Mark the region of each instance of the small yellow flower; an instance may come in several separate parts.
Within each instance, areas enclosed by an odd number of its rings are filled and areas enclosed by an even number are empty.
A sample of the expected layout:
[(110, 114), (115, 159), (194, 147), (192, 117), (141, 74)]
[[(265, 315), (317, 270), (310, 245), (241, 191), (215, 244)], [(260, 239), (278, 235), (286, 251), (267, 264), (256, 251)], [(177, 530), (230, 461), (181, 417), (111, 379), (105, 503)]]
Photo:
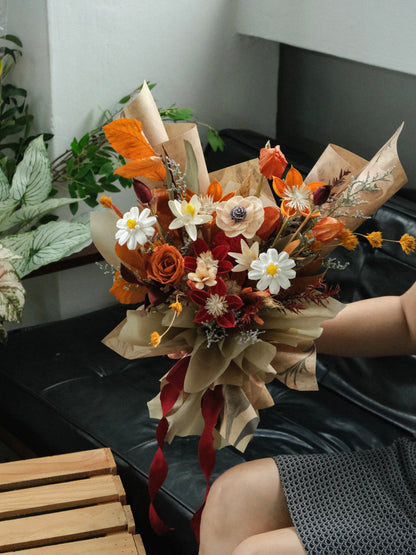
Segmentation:
[(99, 200), (100, 204), (106, 208), (112, 208), (112, 198), (104, 195), (102, 195)]
[(169, 309), (170, 308), (177, 313), (175, 314), (178, 315), (182, 312), (182, 304), (178, 301), (175, 302), (169, 305)]
[(358, 239), (354, 233), (350, 230), (347, 228), (343, 228), (337, 237), (339, 241), (341, 246), (342, 246), (348, 250), (354, 250), (357, 245), (358, 241)]
[(400, 238), (399, 242), (405, 254), (411, 254), (415, 249), (415, 237), (412, 236), (406, 233)]
[(368, 241), (373, 248), (380, 248), (382, 245), (383, 239), (382, 237), (382, 233), (380, 232), (375, 231), (366, 235), (365, 236)]
[(157, 347), (160, 343), (161, 341), (161, 337), (159, 333), (155, 331), (151, 333), (151, 344), (153, 347)]

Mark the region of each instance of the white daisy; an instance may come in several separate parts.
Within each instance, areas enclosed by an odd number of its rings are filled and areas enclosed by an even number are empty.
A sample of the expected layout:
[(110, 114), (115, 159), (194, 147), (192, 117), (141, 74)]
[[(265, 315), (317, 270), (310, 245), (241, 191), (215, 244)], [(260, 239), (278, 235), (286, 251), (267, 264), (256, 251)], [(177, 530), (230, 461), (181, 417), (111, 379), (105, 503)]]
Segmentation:
[(292, 269), (295, 265), (295, 261), (289, 258), (288, 253), (284, 251), (279, 254), (275, 248), (269, 248), (266, 253), (261, 253), (258, 260), (254, 260), (251, 264), (251, 269), (248, 273), (248, 278), (252, 280), (258, 280), (257, 284), (257, 288), (262, 291), (268, 288), (272, 295), (279, 293), (280, 289), (287, 289), (290, 285), (290, 279), (295, 278), (296, 272)]
[(249, 270), (250, 266), (253, 261), (258, 259), (259, 255), (259, 243), (255, 242), (249, 247), (247, 243), (241, 238), (241, 253), (229, 252), (229, 255), (236, 259), (237, 265), (231, 271), (237, 272)]
[(119, 219), (116, 224), (118, 230), (115, 236), (121, 246), (127, 243), (127, 249), (134, 250), (139, 245), (143, 245), (147, 243), (149, 238), (153, 237), (155, 230), (154, 225), (156, 224), (157, 220), (155, 216), (149, 216), (150, 212), (150, 208), (145, 208), (140, 213), (138, 207), (132, 207), (129, 211), (124, 214), (122, 219)]
[(193, 241), (195, 241), (197, 237), (197, 230), (196, 226), (206, 223), (212, 220), (212, 215), (199, 213), (201, 205), (197, 195), (193, 195), (189, 203), (185, 199), (181, 202), (177, 200), (170, 200), (168, 203), (171, 210), (175, 218), (169, 226), (169, 229), (176, 229), (184, 226), (188, 234)]

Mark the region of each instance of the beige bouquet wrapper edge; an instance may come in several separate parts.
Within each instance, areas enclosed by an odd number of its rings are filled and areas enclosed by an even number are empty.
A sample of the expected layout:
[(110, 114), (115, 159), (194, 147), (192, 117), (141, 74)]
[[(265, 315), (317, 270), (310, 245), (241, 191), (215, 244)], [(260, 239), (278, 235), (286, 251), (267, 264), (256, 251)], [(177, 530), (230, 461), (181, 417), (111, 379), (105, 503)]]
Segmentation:
[[(264, 320), (264, 339), (252, 344), (239, 342), (237, 334), (231, 333), (220, 342), (208, 347), (205, 335), (198, 326), (193, 323), (193, 310), (186, 305), (158, 347), (150, 347), (149, 340), (152, 331), (164, 332), (171, 321), (171, 314), (157, 311), (143, 317), (139, 310), (127, 312), (127, 318), (102, 341), (125, 358), (135, 359), (168, 354), (181, 351), (191, 352), (183, 391), (168, 417), (169, 425), (166, 441), (172, 441), (175, 435), (184, 436), (201, 433), (204, 424), (200, 408), (200, 400), (207, 390), (218, 385), (223, 385), (224, 405), (217, 434), (217, 446), (232, 445), (243, 452), (251, 439), (258, 424), (258, 410), (273, 406), (274, 402), (265, 385), (276, 378), (292, 388), (302, 390), (318, 390), (315, 371), (316, 357), (314, 342), (322, 333), (322, 321), (333, 318), (344, 306), (330, 297), (324, 307), (310, 303), (300, 316), (289, 312), (282, 313), (269, 309), (260, 315)], [(150, 417), (158, 419), (162, 417), (159, 394), (148, 403)], [(161, 381), (161, 390), (166, 382), (164, 376)]]
[[(377, 181), (378, 191), (362, 193), (360, 197), (364, 202), (358, 206), (363, 218), (355, 215), (357, 208), (349, 208), (349, 215), (344, 218), (347, 227), (352, 231), (358, 228), (365, 219), (370, 216), (403, 186), (407, 183), (408, 179), (399, 158), (397, 148), (398, 140), (404, 126), (403, 122), (395, 132), (373, 157), (369, 162), (339, 146), (331, 144), (326, 148), (311, 171), (305, 179), (305, 183), (320, 181), (328, 183), (339, 174), (340, 170), (349, 170), (356, 180), (364, 179), (368, 176), (381, 175), (387, 171), (392, 170), (388, 181)], [(345, 187), (341, 187), (339, 194), (341, 194)]]

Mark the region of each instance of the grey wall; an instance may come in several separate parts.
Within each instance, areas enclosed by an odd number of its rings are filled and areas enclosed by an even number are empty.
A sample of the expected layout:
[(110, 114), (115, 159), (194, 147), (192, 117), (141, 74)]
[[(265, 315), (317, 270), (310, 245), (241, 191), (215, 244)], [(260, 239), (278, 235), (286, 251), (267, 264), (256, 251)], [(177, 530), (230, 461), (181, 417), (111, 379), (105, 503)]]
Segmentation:
[(416, 190), (416, 151), (415, 147), (416, 127), (416, 76), (375, 67), (282, 44), (280, 54), (277, 130), (278, 139), (306, 151), (316, 158), (328, 143), (335, 143), (365, 158), (372, 157), (404, 120), (405, 126), (398, 143), (399, 156), (409, 179), (408, 187)]

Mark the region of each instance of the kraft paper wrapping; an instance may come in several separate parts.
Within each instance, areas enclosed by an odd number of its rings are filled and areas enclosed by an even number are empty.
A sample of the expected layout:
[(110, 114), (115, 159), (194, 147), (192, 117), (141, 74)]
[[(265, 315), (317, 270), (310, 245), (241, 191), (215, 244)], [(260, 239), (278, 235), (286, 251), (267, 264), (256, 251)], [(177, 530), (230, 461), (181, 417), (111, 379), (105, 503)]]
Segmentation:
[[(146, 82), (144, 82), (142, 89), (135, 99), (126, 106), (123, 113), (125, 117), (138, 119), (142, 124), (143, 132), (150, 144), (157, 153), (161, 155), (165, 153), (180, 166), (182, 173), (185, 173), (186, 163), (186, 154), (184, 144), (185, 139), (191, 144), (196, 157), (198, 168), (198, 174), (200, 193), (205, 193), (209, 185), (209, 178), (203, 151), (197, 127), (195, 123), (163, 123), (154, 100)], [(163, 182), (156, 182), (142, 178), (140, 179), (151, 188), (163, 187)]]
[[(223, 384), (224, 407), (218, 431), (217, 446), (230, 444), (243, 451), (251, 439), (258, 424), (258, 410), (273, 406), (273, 401), (265, 385), (277, 378), (289, 387), (302, 390), (317, 390), (315, 371), (316, 356), (314, 342), (322, 332), (321, 323), (334, 316), (344, 306), (331, 297), (324, 307), (311, 304), (300, 315), (268, 309), (259, 313), (265, 323), (261, 328), (264, 333), (256, 343), (240, 342), (237, 332), (231, 331), (223, 340), (208, 347), (207, 339), (201, 328), (193, 323), (194, 312), (190, 306), (184, 306), (182, 313), (176, 318), (161, 344), (155, 348), (148, 345), (151, 331), (164, 332), (172, 320), (172, 312), (155, 311), (145, 316), (139, 310), (127, 312), (127, 318), (102, 341), (125, 358), (141, 358), (183, 351), (189, 352), (189, 364), (182, 393), (168, 417), (170, 427), (166, 438), (170, 443), (175, 435), (183, 436), (201, 433), (204, 425), (200, 408), (201, 398), (208, 388)], [(148, 403), (150, 417), (162, 418), (160, 394)], [(161, 381), (161, 390), (165, 383), (165, 376)]]
[[(388, 170), (393, 169), (388, 181), (377, 181), (378, 191), (361, 193), (360, 198), (364, 203), (349, 209), (347, 216), (342, 218), (346, 222), (346, 227), (353, 231), (358, 228), (365, 219), (370, 216), (403, 186), (407, 183), (407, 177), (399, 158), (397, 150), (397, 141), (404, 126), (403, 122), (393, 135), (380, 149), (369, 162), (362, 158), (338, 146), (329, 144), (311, 171), (305, 179), (305, 183), (316, 181), (328, 183), (339, 174), (340, 170), (349, 170), (355, 179), (365, 179), (368, 175), (372, 176), (381, 175)], [(357, 210), (362, 213), (362, 217), (356, 217)], [(344, 186), (336, 194), (340, 195), (346, 186)], [(325, 216), (325, 207), (321, 211)]]

